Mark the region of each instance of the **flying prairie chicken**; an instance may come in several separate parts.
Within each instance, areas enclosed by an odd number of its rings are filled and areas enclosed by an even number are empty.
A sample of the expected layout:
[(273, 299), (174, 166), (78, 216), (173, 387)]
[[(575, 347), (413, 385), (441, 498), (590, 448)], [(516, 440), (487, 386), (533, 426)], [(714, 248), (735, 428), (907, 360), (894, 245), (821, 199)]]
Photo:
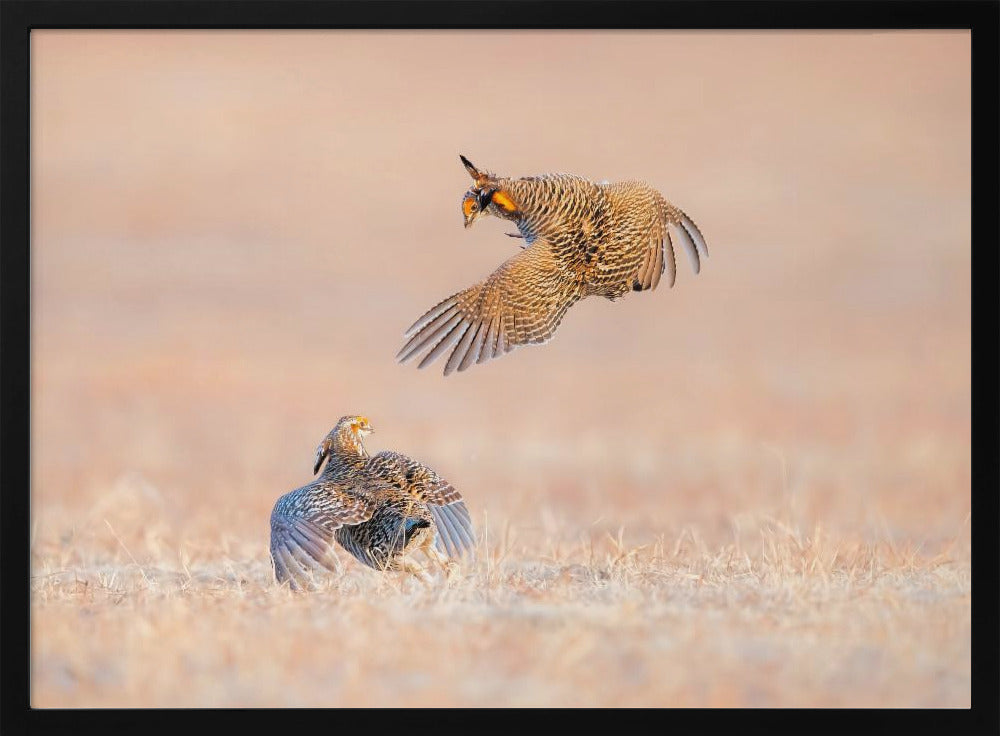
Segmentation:
[(670, 227), (687, 252), (696, 274), (700, 269), (700, 257), (709, 255), (702, 235), (692, 219), (643, 182), (596, 183), (572, 174), (548, 174), (514, 179), (479, 170), (463, 156), (461, 160), (475, 182), (461, 201), (466, 228), (485, 214), (515, 222), (524, 248), (501, 265), (486, 280), (446, 298), (419, 318), (406, 332), (407, 341), (396, 356), (400, 363), (424, 353), (418, 367), (424, 368), (454, 345), (443, 370), (445, 375), (501, 355), (522, 345), (548, 342), (567, 311), (578, 299), (599, 295), (613, 301), (631, 291), (654, 290), (666, 270), (670, 287), (675, 283), (676, 267)]
[(402, 570), (426, 579), (426, 571), (407, 555), (420, 549), (432, 560), (447, 568), (447, 558), (473, 552), (475, 542), (471, 518), (460, 493), (426, 466), (402, 454), (386, 451), (369, 456), (361, 440), (375, 430), (364, 416), (344, 416), (317, 447), (314, 475), (327, 460), (320, 478), (279, 498), (272, 511), (270, 551), (276, 579), (297, 589), (309, 570), (337, 570), (340, 566), (331, 548), (334, 539), (364, 565), (380, 570)]

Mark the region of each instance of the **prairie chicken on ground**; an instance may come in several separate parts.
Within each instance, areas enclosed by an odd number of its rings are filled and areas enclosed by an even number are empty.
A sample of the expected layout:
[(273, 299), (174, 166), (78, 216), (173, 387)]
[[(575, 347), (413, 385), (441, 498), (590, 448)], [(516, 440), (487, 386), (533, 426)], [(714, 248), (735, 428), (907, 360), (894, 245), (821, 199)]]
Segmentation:
[(700, 257), (709, 255), (703, 237), (692, 219), (643, 182), (597, 183), (570, 174), (550, 174), (514, 179), (480, 171), (462, 155), (461, 160), (475, 182), (461, 202), (466, 228), (485, 213), (515, 222), (524, 241), (523, 249), (496, 269), (487, 279), (442, 301), (417, 320), (405, 334), (409, 338), (396, 357), (402, 363), (424, 352), (419, 368), (425, 367), (454, 345), (443, 370), (446, 375), (509, 352), (520, 345), (544, 343), (551, 338), (567, 310), (579, 299), (595, 295), (614, 300), (631, 291), (654, 290), (665, 270), (671, 287), (675, 281), (676, 269), (670, 227), (687, 252), (696, 274), (700, 268)]
[(412, 551), (423, 550), (428, 557), (445, 567), (447, 558), (474, 551), (474, 534), (470, 516), (460, 493), (428, 467), (404, 455), (386, 450), (369, 457), (361, 438), (374, 431), (365, 416), (345, 416), (336, 425), (317, 448), (314, 474), (327, 461), (319, 479), (279, 498), (271, 514), (271, 556), (277, 580), (297, 589), (308, 570), (337, 570), (339, 566), (331, 547), (334, 539), (364, 565), (381, 570), (401, 570), (426, 578), (426, 571), (406, 555)]

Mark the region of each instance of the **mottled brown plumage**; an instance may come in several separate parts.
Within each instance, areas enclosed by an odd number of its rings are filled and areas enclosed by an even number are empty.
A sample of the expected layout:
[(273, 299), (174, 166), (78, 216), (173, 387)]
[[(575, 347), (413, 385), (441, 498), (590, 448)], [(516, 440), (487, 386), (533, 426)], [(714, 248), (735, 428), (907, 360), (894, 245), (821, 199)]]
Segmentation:
[(474, 552), (475, 541), (471, 518), (460, 493), (428, 467), (404, 455), (387, 450), (369, 457), (361, 438), (373, 430), (365, 416), (343, 417), (317, 448), (314, 474), (327, 461), (320, 478), (279, 498), (272, 511), (270, 552), (277, 580), (298, 589), (310, 570), (338, 570), (339, 564), (331, 548), (334, 540), (366, 566), (381, 570), (403, 570), (426, 578), (424, 569), (407, 556), (412, 551), (422, 550), (431, 559), (443, 565), (447, 558)]
[(569, 308), (580, 299), (598, 295), (614, 301), (629, 292), (655, 289), (665, 270), (671, 287), (677, 274), (670, 229), (687, 251), (696, 274), (700, 268), (700, 257), (708, 255), (704, 239), (692, 219), (643, 182), (597, 183), (569, 174), (552, 174), (514, 179), (479, 171), (462, 156), (462, 160), (475, 183), (465, 196), (462, 205), (466, 228), (485, 213), (515, 222), (525, 247), (482, 282), (449, 297), (428, 311), (407, 330), (407, 341), (396, 356), (401, 363), (422, 354), (421, 369), (451, 349), (444, 368), (445, 375), (503, 354), (521, 345), (544, 343), (550, 339)]

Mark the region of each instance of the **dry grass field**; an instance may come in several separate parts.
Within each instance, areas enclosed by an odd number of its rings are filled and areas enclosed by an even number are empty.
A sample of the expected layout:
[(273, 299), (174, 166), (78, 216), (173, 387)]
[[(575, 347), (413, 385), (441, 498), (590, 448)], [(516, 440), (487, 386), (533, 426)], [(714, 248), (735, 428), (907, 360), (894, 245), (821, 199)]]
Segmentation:
[[(31, 702), (34, 707), (257, 706), (557, 706), (968, 707), (970, 703), (970, 46), (968, 33), (700, 33), (34, 32), (33, 52)], [(711, 255), (697, 277), (679, 253), (677, 284), (615, 302), (587, 300), (571, 309), (554, 340), (452, 376), (393, 363), (405, 328), (430, 305), (485, 275), (517, 247), (497, 220), (463, 231), (458, 203), (468, 184), (458, 153), (487, 168), (518, 175), (564, 170), (598, 179), (644, 178), (690, 214), (704, 231)], [(309, 481), (315, 444), (346, 413), (367, 413), (376, 428), (368, 448), (401, 450), (430, 464), (463, 492), (481, 537), (477, 561), (431, 583), (368, 571), (341, 554), (345, 569), (305, 596), (275, 586), (268, 557), (268, 515), (277, 496)]]

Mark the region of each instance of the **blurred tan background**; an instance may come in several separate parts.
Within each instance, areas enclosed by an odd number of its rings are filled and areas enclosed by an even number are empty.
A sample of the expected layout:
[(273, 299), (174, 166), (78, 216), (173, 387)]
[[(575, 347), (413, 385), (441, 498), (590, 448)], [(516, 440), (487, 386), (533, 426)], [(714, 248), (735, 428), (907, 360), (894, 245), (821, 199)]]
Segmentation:
[[(585, 534), (624, 531), (637, 544), (693, 528), (711, 545), (730, 542), (744, 520), (768, 514), (845, 539), (885, 540), (933, 554), (964, 531), (970, 507), (970, 37), (966, 32), (32, 32), (32, 539), (65, 542), (87, 526), (106, 536), (105, 519), (123, 539), (155, 521), (195, 554), (216, 544), (264, 564), (269, 512), (277, 496), (308, 481), (315, 446), (341, 414), (367, 413), (376, 428), (369, 449), (394, 448), (428, 462), (462, 491), (481, 528), (515, 530), (524, 560)], [(553, 340), (443, 379), (441, 361), (422, 371), (393, 362), (406, 326), (437, 301), (483, 277), (518, 248), (497, 219), (463, 231), (459, 204), (469, 182), (458, 155), (508, 176), (563, 171), (599, 179), (644, 178), (694, 218), (711, 252), (697, 277), (679, 251), (677, 284), (616, 302), (590, 299), (572, 308)]]

